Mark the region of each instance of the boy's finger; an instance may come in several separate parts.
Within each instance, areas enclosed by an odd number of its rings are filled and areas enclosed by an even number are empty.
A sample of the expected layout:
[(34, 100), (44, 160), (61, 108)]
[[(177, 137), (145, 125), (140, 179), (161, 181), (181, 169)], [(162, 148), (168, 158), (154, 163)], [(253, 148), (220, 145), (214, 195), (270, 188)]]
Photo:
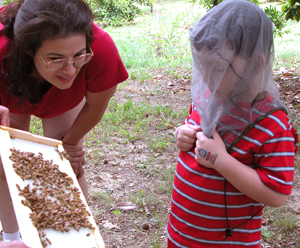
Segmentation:
[(201, 132), (201, 126), (190, 125), (188, 124), (187, 126), (195, 131), (199, 132), (200, 130)]
[(212, 135), (212, 138), (216, 141), (220, 141), (221, 140), (222, 142), (222, 139), (218, 132), (215, 130)]
[(202, 132), (197, 132), (197, 134), (196, 135), (198, 140), (202, 140), (207, 139), (206, 135)]

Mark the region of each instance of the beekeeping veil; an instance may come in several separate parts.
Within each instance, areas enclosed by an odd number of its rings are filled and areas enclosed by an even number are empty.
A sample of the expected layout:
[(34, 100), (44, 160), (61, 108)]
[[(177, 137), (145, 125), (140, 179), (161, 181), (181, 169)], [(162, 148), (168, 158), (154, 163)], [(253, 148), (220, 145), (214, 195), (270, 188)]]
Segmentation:
[(272, 22), (262, 10), (253, 3), (243, 0), (226, 0), (210, 10), (200, 19), (194, 23), (190, 30), (190, 39), (193, 58), (192, 84), (191, 89), (194, 104), (201, 117), (201, 127), (206, 136), (210, 138), (215, 128), (221, 135), (229, 131), (243, 130), (259, 117), (277, 107), (284, 107), (279, 98), (279, 92), (273, 80), (272, 65), (274, 54)]

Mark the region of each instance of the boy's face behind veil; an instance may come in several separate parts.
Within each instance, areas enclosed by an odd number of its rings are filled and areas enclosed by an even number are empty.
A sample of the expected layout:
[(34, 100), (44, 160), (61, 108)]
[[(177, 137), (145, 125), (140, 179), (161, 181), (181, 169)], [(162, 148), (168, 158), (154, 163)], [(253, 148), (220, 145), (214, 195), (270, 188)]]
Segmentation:
[[(216, 128), (219, 133), (234, 130), (238, 130), (254, 122), (257, 118), (256, 109), (258, 109), (262, 112), (266, 112), (273, 108), (284, 106), (280, 100), (278, 89), (274, 82), (272, 71), (272, 64), (274, 55), (273, 42), (272, 23), (264, 11), (254, 4), (244, 0), (226, 0), (213, 8), (202, 17), (194, 23), (190, 29), (190, 39), (193, 62), (191, 92), (194, 105), (201, 118), (201, 127), (206, 136), (210, 137)], [(225, 123), (221, 123), (221, 119), (225, 116), (232, 115), (233, 111), (235, 118), (244, 119), (237, 125), (233, 118)]]
[(214, 100), (221, 102), (228, 100), (234, 91), (235, 88), (238, 84), (242, 78), (247, 67), (247, 61), (239, 56), (233, 54), (229, 49), (223, 52), (217, 51), (213, 51), (207, 48), (204, 48), (203, 56), (199, 60), (200, 64), (199, 69), (205, 90), (214, 95)]

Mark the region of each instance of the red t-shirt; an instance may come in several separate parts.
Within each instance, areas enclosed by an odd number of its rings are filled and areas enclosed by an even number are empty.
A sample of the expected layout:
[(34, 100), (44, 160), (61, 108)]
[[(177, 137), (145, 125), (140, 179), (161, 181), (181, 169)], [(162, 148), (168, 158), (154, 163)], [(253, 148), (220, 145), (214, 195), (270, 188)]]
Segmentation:
[[(52, 118), (68, 111), (74, 108), (81, 102), (87, 91), (93, 93), (104, 91), (124, 81), (128, 78), (128, 74), (121, 59), (117, 49), (111, 37), (103, 30), (93, 23), (92, 26), (94, 40), (91, 46), (94, 53), (94, 55), (88, 63), (82, 67), (79, 73), (70, 88), (65, 90), (61, 90), (53, 86), (49, 90), (43, 97), (40, 103), (33, 105), (28, 102), (23, 103), (19, 109), (18, 104), (18, 99), (6, 90), (2, 80), (0, 80), (0, 94), (2, 105), (8, 107), (11, 113), (34, 115), (41, 118)], [(0, 22), (0, 65), (2, 68), (4, 55), (9, 44), (9, 40), (2, 33), (3, 26)]]
[[(206, 247), (248, 247), (255, 248), (260, 247), (262, 210), (262, 204), (252, 199), (240, 192), (229, 182), (215, 170), (200, 165), (194, 158), (194, 149), (189, 152), (180, 152), (176, 169), (174, 180), (170, 215), (167, 230), (170, 247), (191, 247), (195, 248)], [(235, 143), (230, 154), (244, 164), (254, 168), (263, 183), (271, 189), (279, 193), (289, 195), (292, 189), (294, 169), (294, 158), (298, 148), (298, 134), (286, 113), (281, 110), (277, 110), (260, 121), (249, 130), (242, 139)], [(185, 123), (199, 126), (201, 118), (193, 105)], [(232, 136), (234, 141), (244, 130), (228, 131), (225, 135)], [(233, 236), (225, 238), (226, 230), (229, 226), (232, 231)], [(260, 109), (256, 109), (262, 117), (265, 113)], [(225, 142), (227, 148), (231, 145)]]

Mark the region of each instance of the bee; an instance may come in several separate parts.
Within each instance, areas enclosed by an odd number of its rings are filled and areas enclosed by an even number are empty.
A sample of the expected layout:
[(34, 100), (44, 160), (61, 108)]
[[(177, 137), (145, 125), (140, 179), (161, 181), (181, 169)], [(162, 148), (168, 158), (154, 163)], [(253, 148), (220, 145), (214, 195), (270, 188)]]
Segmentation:
[[(58, 165), (53, 164), (53, 160), (49, 161), (43, 160), (42, 152), (36, 156), (32, 153), (23, 153), (14, 151), (10, 157), (13, 162), (14, 171), (24, 180), (25, 178), (33, 181), (30, 187), (29, 183), (22, 191), (19, 185), (16, 185), (19, 191), (19, 195), (24, 196), (22, 203), (31, 209), (30, 219), (39, 232), (40, 237), (43, 247), (47, 247), (52, 242), (44, 239), (46, 235), (42, 230), (45, 228), (50, 228), (56, 230), (56, 231), (67, 232), (73, 228), (79, 231), (81, 227), (87, 227), (93, 230), (95, 229), (89, 221), (87, 217), (91, 215), (87, 210), (80, 197), (81, 193), (74, 185), (73, 179), (66, 173), (60, 171)], [(65, 152), (60, 155), (68, 156)], [(87, 236), (91, 236), (90, 232)]]
[(16, 188), (17, 187), (20, 192), (21, 190), (19, 184), (16, 184)]
[(43, 248), (46, 248), (47, 246), (47, 242), (45, 241), (40, 242), (42, 243)]
[(51, 245), (52, 244), (50, 240), (47, 238), (46, 237), (46, 241)]
[(45, 237), (46, 235), (44, 231), (41, 231), (40, 233), (41, 237)]

